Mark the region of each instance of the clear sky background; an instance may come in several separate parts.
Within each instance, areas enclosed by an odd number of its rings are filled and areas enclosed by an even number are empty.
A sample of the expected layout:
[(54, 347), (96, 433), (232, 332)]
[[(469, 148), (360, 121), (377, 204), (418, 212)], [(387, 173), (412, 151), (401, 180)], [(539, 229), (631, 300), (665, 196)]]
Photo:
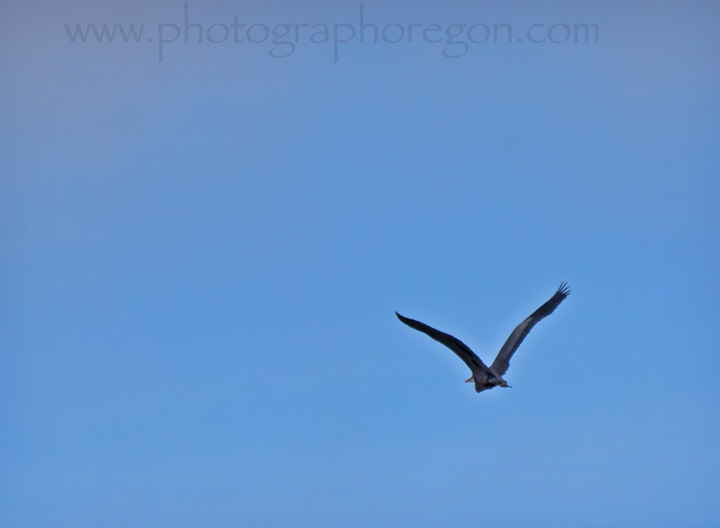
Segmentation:
[[(10, 527), (424, 527), (472, 525), (487, 527), (716, 527), (720, 521), (720, 352), (717, 345), (720, 70), (717, 2), (364, 2), (364, 22), (379, 26), (359, 39), (359, 2), (189, 2), (188, 34), (182, 2), (62, 2), (6, 5), (0, 24), (0, 288), (0, 525)], [(551, 296), (564, 279), (573, 294), (526, 338), (506, 377), (513, 389), (474, 393), (467, 368), (448, 349), (397, 321), (395, 310), (458, 336), (489, 362), (515, 325)], [(145, 24), (138, 42), (79, 40), (76, 24)], [(485, 41), (480, 24), (510, 24), (513, 35)], [(281, 24), (291, 24), (291, 46), (263, 38)], [(596, 23), (599, 38), (574, 42), (574, 26)], [(313, 24), (327, 24), (330, 42), (312, 42)]]

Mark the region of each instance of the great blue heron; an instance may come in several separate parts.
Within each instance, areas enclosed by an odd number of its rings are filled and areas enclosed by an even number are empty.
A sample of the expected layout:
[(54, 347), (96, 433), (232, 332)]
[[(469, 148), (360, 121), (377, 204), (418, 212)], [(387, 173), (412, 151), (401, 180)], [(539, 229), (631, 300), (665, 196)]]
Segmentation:
[(487, 367), (482, 361), (470, 348), (457, 338), (437, 330), (421, 322), (403, 316), (396, 312), (397, 317), (408, 326), (422, 332), (451, 349), (461, 359), (465, 362), (472, 372), (472, 376), (465, 382), (475, 382), (475, 390), (479, 392), (496, 387), (510, 387), (502, 376), (508, 371), (510, 359), (533, 327), (541, 320), (552, 313), (557, 307), (570, 293), (570, 289), (564, 281), (552, 297), (515, 328), (497, 355), (491, 366)]

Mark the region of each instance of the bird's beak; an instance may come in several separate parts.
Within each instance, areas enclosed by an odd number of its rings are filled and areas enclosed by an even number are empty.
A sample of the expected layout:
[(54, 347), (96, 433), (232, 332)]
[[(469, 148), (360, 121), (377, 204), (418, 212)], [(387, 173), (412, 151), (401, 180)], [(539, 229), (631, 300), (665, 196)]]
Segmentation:
[(466, 380), (465, 381), (466, 383), (471, 382), (473, 381), (473, 377), (472, 376)]

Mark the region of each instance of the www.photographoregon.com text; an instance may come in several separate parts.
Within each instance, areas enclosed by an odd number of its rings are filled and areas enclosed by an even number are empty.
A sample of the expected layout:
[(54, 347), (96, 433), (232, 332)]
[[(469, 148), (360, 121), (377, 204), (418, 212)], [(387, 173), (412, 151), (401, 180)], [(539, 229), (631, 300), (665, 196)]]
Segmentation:
[(350, 43), (375, 44), (422, 43), (439, 46), (442, 56), (449, 58), (462, 58), (475, 46), (492, 44), (577, 45), (597, 44), (599, 40), (599, 24), (583, 22), (538, 22), (515, 28), (511, 23), (461, 22), (448, 24), (415, 22), (407, 23), (384, 23), (370, 17), (363, 3), (358, 4), (357, 12), (347, 21), (331, 23), (325, 22), (287, 22), (271, 24), (260, 22), (242, 22), (239, 15), (232, 16), (232, 22), (201, 23), (191, 13), (190, 4), (184, 3), (181, 21), (152, 24), (141, 23), (64, 23), (69, 42), (76, 44), (105, 43), (140, 44), (145, 43), (156, 45), (158, 62), (163, 62), (169, 52), (180, 44), (203, 44), (266, 45), (268, 56), (278, 59), (290, 57), (302, 46), (308, 44), (325, 46), (330, 49), (334, 63), (339, 61), (342, 47)]

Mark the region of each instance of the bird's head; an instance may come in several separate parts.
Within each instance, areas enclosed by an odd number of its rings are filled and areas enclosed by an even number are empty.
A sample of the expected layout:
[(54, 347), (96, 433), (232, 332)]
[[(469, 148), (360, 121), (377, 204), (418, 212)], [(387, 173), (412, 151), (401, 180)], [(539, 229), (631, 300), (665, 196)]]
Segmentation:
[(500, 387), (509, 388), (513, 388), (504, 380), (502, 380), (499, 384)]

